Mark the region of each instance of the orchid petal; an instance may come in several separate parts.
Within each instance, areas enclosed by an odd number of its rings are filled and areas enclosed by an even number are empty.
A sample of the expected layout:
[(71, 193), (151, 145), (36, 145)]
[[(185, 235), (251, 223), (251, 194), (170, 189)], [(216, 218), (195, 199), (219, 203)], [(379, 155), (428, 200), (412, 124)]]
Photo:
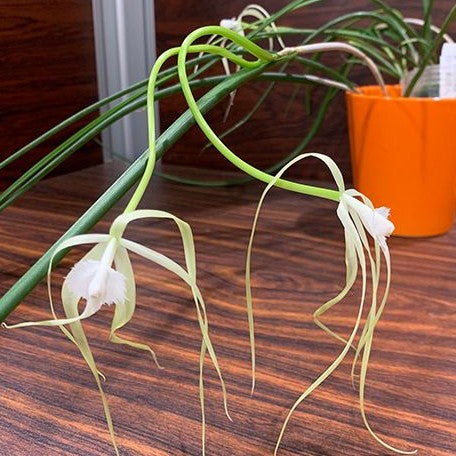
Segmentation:
[(364, 402), (365, 384), (367, 373), (368, 364), (373, 338), (373, 331), (375, 326), (374, 321), (374, 315), (372, 312), (369, 316), (369, 326), (371, 329), (372, 335), (366, 338), (361, 364), (359, 396), (361, 414), (365, 426), (372, 437), (380, 444), (384, 447), (399, 454), (417, 454), (417, 449), (409, 451), (401, 450), (388, 444), (373, 431), (367, 419)]
[[(179, 277), (190, 286), (194, 299), (196, 307), (198, 320), (200, 327), (204, 343), (209, 353), (212, 362), (220, 380), (223, 394), (223, 399), (226, 413), (229, 418), (229, 413), (227, 408), (226, 393), (225, 385), (213, 346), (209, 337), (205, 305), (204, 300), (200, 291), (196, 284), (196, 277), (188, 273), (176, 262), (154, 250), (126, 239), (121, 239), (121, 245), (131, 251), (165, 268)], [(186, 246), (185, 251), (191, 252), (191, 247), (187, 245), (187, 239), (183, 242)], [(194, 264), (196, 259), (186, 259), (188, 264)]]
[(164, 255), (148, 247), (146, 247), (133, 241), (124, 238), (120, 240), (120, 245), (126, 249), (139, 255), (157, 264), (167, 270), (173, 273), (183, 280), (187, 284), (190, 286), (193, 284), (193, 280), (185, 269), (175, 261)]
[[(91, 281), (100, 268), (101, 262), (96, 260), (81, 260), (72, 268), (66, 278), (67, 283), (72, 293), (85, 299), (89, 302), (92, 297), (90, 286)], [(109, 304), (122, 304), (125, 300), (125, 278), (123, 274), (110, 267), (107, 271), (106, 284), (106, 292), (104, 293), (103, 300), (98, 299), (100, 307), (103, 303)]]
[(63, 250), (79, 245), (90, 244), (99, 244), (109, 242), (112, 238), (107, 234), (84, 234), (80, 235), (77, 235), (67, 239), (63, 240), (55, 250), (52, 257), (52, 261), (50, 261), (50, 264), (53, 265), (53, 261), (55, 257), (55, 255)]
[(129, 340), (122, 337), (117, 334), (117, 331), (129, 322), (133, 316), (136, 303), (136, 290), (134, 274), (128, 254), (125, 248), (120, 246), (117, 251), (114, 259), (116, 268), (125, 278), (126, 288), (126, 298), (124, 304), (120, 306), (116, 306), (115, 309), (110, 332), (109, 340), (113, 343), (127, 345), (131, 347), (149, 352), (152, 356), (154, 361), (158, 368), (163, 369), (163, 368), (159, 363), (156, 355), (154, 351), (149, 345)]
[(111, 415), (104, 391), (101, 384), (99, 371), (97, 369), (96, 364), (83, 329), (78, 312), (78, 307), (79, 297), (75, 296), (70, 290), (67, 283), (64, 282), (61, 295), (63, 307), (66, 315), (69, 320), (73, 319), (75, 321), (70, 324), (71, 332), (75, 342), (89, 367), (94, 377), (102, 399), (103, 407), (108, 428), (115, 451), (117, 456), (119, 456), (119, 452), (116, 444), (114, 430)]
[[(352, 345), (360, 324), (363, 311), (366, 292), (366, 275), (365, 264), (360, 257), (362, 273), (362, 293), (355, 324), (349, 338), (346, 343), (343, 349), (335, 360), (331, 364), (299, 397), (290, 409), (284, 422), (275, 447), (274, 456), (276, 456), (285, 431), (289, 421), (292, 415), (301, 402), (313, 392), (318, 386), (324, 382), (341, 363)], [(344, 227), (345, 231), (350, 243), (357, 246), (357, 253), (360, 253), (359, 246), (359, 240), (355, 229), (350, 219), (348, 212), (344, 206), (340, 204), (338, 208), (338, 215)]]
[[(341, 198), (341, 204), (346, 207), (355, 226), (358, 235), (368, 255), (371, 267), (372, 285), (372, 298), (371, 307), (357, 347), (352, 367), (352, 382), (354, 376), (355, 366), (362, 352), (359, 386), (359, 396), (360, 410), (364, 424), (371, 435), (376, 441), (386, 448), (401, 454), (415, 454), (416, 450), (406, 451), (395, 448), (384, 441), (372, 430), (366, 416), (364, 398), (368, 364), (375, 328), (385, 306), (389, 292), (391, 276), (391, 268), (389, 251), (386, 242), (386, 237), (390, 235), (394, 228), (393, 224), (388, 220), (389, 210), (383, 207), (376, 210), (368, 198), (355, 190), (347, 190)], [(377, 310), (378, 289), (380, 277), (381, 265), (380, 250), (385, 258), (387, 272), (385, 289), (379, 306)], [(375, 259), (373, 258), (365, 231), (366, 229), (374, 240)], [(355, 198), (361, 196), (362, 202)]]
[[(360, 409), (364, 424), (373, 437), (380, 443), (387, 448), (403, 454), (411, 454), (415, 452), (407, 452), (399, 450), (387, 444), (372, 431), (365, 415), (364, 401), (365, 381), (367, 373), (367, 367), (375, 325), (385, 305), (389, 289), (390, 277), (390, 260), (385, 238), (395, 228), (387, 218), (390, 212), (385, 208), (374, 209), (367, 198), (353, 190), (344, 192), (343, 180), (335, 164), (329, 158), (325, 162), (330, 168), (341, 192), (341, 199), (337, 210), (337, 214), (344, 228), (346, 247), (345, 261), (347, 266), (345, 287), (336, 297), (328, 301), (314, 313), (314, 318), (318, 326), (345, 344), (344, 348), (334, 361), (307, 389), (295, 402), (289, 411), (281, 430), (274, 453), (276, 455), (288, 423), (292, 415), (301, 402), (319, 386), (340, 364), (353, 344), (354, 339), (359, 329), (365, 301), (367, 277), (365, 250), (368, 254), (372, 274), (372, 302), (367, 321), (362, 333), (357, 349), (357, 357), (364, 346), (360, 378)], [(343, 299), (351, 288), (357, 275), (358, 261), (361, 267), (362, 277), (362, 295), (355, 324), (348, 340), (343, 339), (320, 322), (318, 318), (336, 303)], [(250, 284), (250, 264), (253, 239), (261, 207), (267, 192), (275, 183), (285, 170), (296, 161), (312, 154), (305, 154), (291, 162), (279, 172), (264, 191), (259, 203), (255, 216), (247, 252), (246, 269), (246, 292), (249, 322), (249, 329), (253, 334), (253, 315)], [(380, 249), (383, 253), (387, 263), (387, 282), (380, 307), (377, 311), (377, 298), (380, 273)], [(375, 242), (375, 261), (372, 256), (365, 230), (371, 234)], [(254, 350), (254, 343), (251, 338), (252, 356), (252, 366), (255, 367)], [(354, 197), (360, 195), (363, 199), (363, 203)]]
[[(348, 190), (342, 198), (347, 205), (351, 216), (355, 223), (359, 234), (363, 240), (363, 244), (369, 255), (371, 265), (373, 289), (371, 307), (359, 341), (352, 367), (352, 379), (357, 361), (362, 352), (359, 386), (359, 399), (361, 415), (366, 429), (377, 442), (389, 450), (402, 454), (415, 454), (418, 450), (407, 451), (401, 450), (390, 445), (380, 438), (372, 429), (367, 419), (365, 408), (365, 386), (369, 359), (376, 325), (385, 307), (389, 291), (391, 278), (391, 266), (389, 250), (385, 238), (390, 235), (394, 228), (393, 224), (388, 220), (389, 210), (385, 208), (374, 209), (372, 204), (368, 198), (355, 190)], [(381, 265), (380, 256), (380, 249), (385, 259), (387, 272), (385, 289), (380, 304), (377, 310), (377, 299)], [(375, 262), (364, 234), (365, 228), (373, 238), (375, 249)], [(359, 201), (354, 197), (361, 197), (363, 201)]]
[[(98, 370), (87, 340), (80, 320), (84, 317), (78, 314), (78, 306), (80, 297), (71, 292), (68, 286), (67, 280), (64, 280), (61, 293), (62, 303), (66, 318), (58, 320), (53, 304), (51, 290), (51, 270), (55, 255), (61, 250), (81, 244), (96, 243), (96, 245), (84, 256), (82, 261), (89, 261), (101, 259), (106, 246), (106, 242), (111, 238), (107, 235), (96, 235), (90, 234), (73, 237), (62, 242), (54, 253), (49, 265), (48, 272), (48, 293), (51, 310), (54, 320), (35, 322), (26, 322), (9, 327), (12, 328), (39, 325), (54, 326), (59, 326), (62, 331), (79, 349), (91, 371), (96, 381), (101, 396), (106, 419), (113, 446), (117, 456), (119, 453), (116, 444), (112, 420), (106, 398), (101, 384), (100, 377), (104, 379), (104, 375)], [(62, 325), (69, 324), (71, 332)]]
[(206, 352), (206, 343), (202, 340), (200, 352), (199, 367), (199, 395), (200, 399), (201, 421), (202, 431), (201, 435), (202, 447), (202, 455), (205, 456), (206, 438), (206, 425), (205, 410), (204, 387), (204, 363)]
[(246, 301), (251, 351), (252, 381), (252, 386), (251, 393), (253, 393), (255, 386), (255, 366), (256, 368), (255, 353), (254, 320), (253, 313), (253, 305), (251, 289), (251, 257), (254, 237), (260, 213), (265, 197), (269, 191), (286, 171), (290, 167), (297, 162), (305, 158), (314, 157), (319, 159), (327, 165), (333, 177), (340, 192), (344, 192), (345, 188), (342, 175), (338, 167), (332, 159), (322, 154), (314, 153), (306, 153), (296, 157), (281, 169), (272, 179), (263, 192), (258, 204), (255, 214), (248, 245), (246, 259), (245, 285), (246, 291)]
[(63, 326), (79, 320), (82, 318), (86, 318), (91, 315), (83, 314), (70, 318), (58, 319), (55, 312), (53, 302), (51, 290), (51, 272), (55, 255), (61, 251), (74, 246), (85, 244), (97, 244), (83, 259), (88, 259), (90, 255), (98, 254), (103, 251), (104, 247), (102, 243), (109, 241), (110, 237), (109, 235), (86, 234), (72, 237), (63, 241), (54, 252), (49, 264), (47, 277), (48, 287), (48, 294), (51, 311), (54, 319), (34, 322), (25, 322), (16, 324), (11, 326), (4, 323), (1, 325), (8, 329), (13, 329), (34, 326), (59, 326), (62, 331), (70, 340), (74, 342), (74, 340), (71, 335)]
[(138, 210), (122, 214), (116, 218), (112, 225), (111, 233), (115, 235), (115, 233), (121, 230), (123, 231), (127, 225), (132, 221), (141, 219), (150, 218), (169, 219), (175, 222), (180, 232), (183, 244), (187, 270), (191, 277), (196, 276), (196, 265), (195, 252), (192, 232), (189, 224), (170, 213), (159, 210)]
[[(357, 213), (364, 226), (374, 240), (378, 242), (384, 253), (388, 250), (385, 238), (389, 236), (394, 229), (394, 225), (388, 219), (389, 213), (389, 209), (384, 207), (374, 209), (372, 204), (369, 199), (360, 193), (354, 190), (348, 190), (343, 197), (346, 203), (352, 211)], [(363, 203), (354, 197), (359, 196), (363, 199)]]
[[(103, 254), (106, 244), (102, 243), (103, 244), (97, 244), (83, 257), (81, 261), (86, 260), (100, 260)], [(54, 319), (57, 319), (53, 304), (51, 288), (51, 282), (50, 271), (48, 271), (48, 295), (51, 311)], [(64, 326), (59, 326), (60, 329), (68, 339), (76, 345), (78, 344), (69, 330)], [(98, 374), (103, 378), (104, 382), (106, 379), (105, 375), (98, 369)]]
[[(149, 218), (160, 218), (169, 219), (175, 222), (180, 232), (183, 245), (186, 267), (186, 271), (180, 265), (169, 258), (153, 250), (123, 238), (120, 240), (120, 244), (124, 247), (169, 270), (186, 282), (191, 288), (196, 308), (198, 321), (202, 336), (203, 341), (202, 350), (204, 354), (200, 356), (200, 376), (203, 371), (204, 355), (207, 350), (219, 378), (221, 384), (224, 407), (227, 417), (231, 420), (227, 405), (227, 396), (225, 384), (223, 378), (213, 346), (209, 337), (206, 309), (203, 297), (196, 283), (196, 259), (194, 243), (192, 231), (189, 224), (170, 213), (158, 210), (138, 210), (125, 213), (116, 218), (111, 229), (111, 234), (118, 237), (129, 223), (135, 220)], [(204, 405), (204, 384), (202, 378), (200, 378), (200, 401)], [(206, 431), (203, 428), (203, 439)], [(204, 413), (204, 406), (201, 411)]]
[[(346, 284), (339, 294), (322, 305), (313, 313), (313, 317), (315, 324), (328, 334), (346, 345), (347, 340), (343, 338), (333, 331), (326, 325), (320, 321), (320, 317), (343, 299), (352, 288), (357, 276), (358, 266), (356, 248), (352, 238), (351, 233), (348, 228), (344, 228), (345, 244)], [(339, 207), (337, 213), (340, 219), (341, 217), (339, 214)], [(341, 218), (341, 222), (344, 223), (344, 222)]]

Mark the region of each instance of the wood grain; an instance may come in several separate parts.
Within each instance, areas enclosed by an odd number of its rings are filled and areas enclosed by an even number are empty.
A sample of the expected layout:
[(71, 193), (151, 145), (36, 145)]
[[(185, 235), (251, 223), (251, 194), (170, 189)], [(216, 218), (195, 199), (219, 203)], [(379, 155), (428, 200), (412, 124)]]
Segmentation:
[[(53, 0), (1, 0), (0, 5), (0, 41), (2, 51), (0, 57), (1, 72), (0, 85), (0, 133), (2, 147), (0, 151), (0, 161), (5, 158), (58, 123), (97, 99), (97, 88), (91, 3), (72, 0), (61, 2)], [(33, 163), (65, 139), (65, 135), (60, 135), (47, 142), (11, 166), (0, 171), (0, 188), (11, 182)], [(59, 172), (66, 172), (102, 162), (99, 146), (92, 143), (59, 167)]]
[[(271, 456), (283, 419), (296, 398), (338, 354), (342, 347), (314, 326), (311, 315), (317, 306), (340, 290), (344, 279), (342, 231), (335, 215), (335, 204), (273, 190), (263, 210), (255, 242), (252, 267), (257, 339), (257, 390), (250, 398), (250, 364), (244, 293), (244, 255), (255, 206), (264, 185), (212, 190), (179, 186), (155, 179), (143, 207), (167, 210), (188, 221), (193, 227), (198, 255), (199, 283), (207, 301), (211, 334), (227, 384), (232, 423), (224, 415), (219, 384), (208, 360), (206, 367), (208, 437), (207, 454), (214, 456)], [(456, 454), (456, 309), (456, 230), (433, 239), (390, 238), (393, 265), (393, 281), (390, 300), (375, 337), (367, 390), (367, 411), (372, 426), (385, 440), (404, 449), (417, 448), (422, 456), (448, 456)], [(122, 456), (200, 455), (200, 415), (198, 397), (198, 363), (200, 335), (189, 290), (170, 275), (133, 255), (139, 304), (134, 319), (123, 331), (124, 336), (151, 344), (166, 370), (158, 370), (148, 355), (107, 343), (111, 309), (105, 308), (84, 324), (99, 367), (107, 376), (106, 388)], [(113, 454), (95, 381), (73, 345), (55, 328), (34, 328), (0, 331), (0, 454), (11, 456), (52, 456), (57, 455), (102, 456)], [(3, 214), (0, 223), (0, 288), (3, 293), (123, 169), (112, 163), (48, 181)], [(333, 376), (296, 411), (283, 442), (280, 456), (385, 456), (389, 453), (375, 443), (362, 425), (355, 393), (350, 385), (350, 355)], [(182, 261), (181, 243), (172, 225), (164, 222), (134, 222), (126, 236)], [(50, 317), (45, 287), (42, 283), (8, 319), (9, 323)], [(324, 321), (342, 334), (348, 334), (355, 318), (359, 286)], [(83, 249), (74, 249), (54, 274), (54, 293), (69, 267), (82, 255)], [(121, 205), (93, 230), (105, 233)]]
[[(294, 102), (290, 103), (295, 86), (280, 83), (249, 123), (225, 140), (227, 145), (249, 162), (261, 168), (266, 168), (283, 158), (298, 145), (309, 129), (313, 118), (306, 114), (304, 89), (299, 92)], [(237, 16), (249, 2), (242, 0), (233, 0), (228, 3), (208, 0), (189, 1), (177, 0), (155, 0), (157, 40), (158, 51), (162, 52), (169, 47), (179, 45), (188, 33), (200, 26), (219, 23), (220, 19)], [(318, 134), (307, 147), (307, 151), (315, 151), (328, 154), (336, 161), (346, 176), (350, 176), (350, 169), (344, 96), (340, 94), (333, 103)], [(317, 27), (331, 19), (351, 11), (375, 9), (371, 0), (323, 0), (291, 13), (282, 19), (279, 24), (300, 27)], [(213, 148), (202, 151), (206, 140), (195, 126), (186, 136), (186, 140), (178, 143), (165, 157), (164, 163), (219, 169), (233, 170), (233, 166), (225, 161)], [(222, 132), (248, 113), (268, 84), (255, 82), (243, 87), (238, 91), (234, 107), (226, 124), (222, 122), (227, 102), (219, 104), (209, 116), (210, 122), (216, 131)], [(176, 112), (181, 112), (187, 107), (181, 96), (160, 102), (160, 118), (164, 129), (174, 120)], [(391, 0), (386, 3), (399, 9), (406, 15), (421, 17), (421, 2), (412, 0)], [(435, 0), (433, 21), (440, 25), (454, 3), (454, 0)], [(304, 177), (314, 179), (328, 179), (320, 166), (310, 164), (298, 172)], [(358, 68), (351, 73), (352, 80), (358, 83), (372, 83), (372, 75)], [(283, 0), (262, 0), (260, 4), (272, 13), (289, 3)], [(313, 99), (314, 113), (322, 99), (323, 91), (318, 91)], [(333, 53), (327, 61), (335, 65), (341, 60)], [(295, 44), (287, 37), (286, 44)], [(456, 32), (456, 24), (451, 29)], [(295, 70), (301, 73), (302, 67)]]

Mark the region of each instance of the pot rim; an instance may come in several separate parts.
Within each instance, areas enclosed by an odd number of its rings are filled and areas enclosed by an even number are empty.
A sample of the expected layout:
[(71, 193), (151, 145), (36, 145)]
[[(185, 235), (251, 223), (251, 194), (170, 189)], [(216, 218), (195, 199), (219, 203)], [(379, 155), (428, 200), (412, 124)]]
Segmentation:
[(392, 96), (387, 97), (382, 94), (382, 88), (378, 85), (365, 85), (356, 87), (360, 92), (350, 91), (346, 91), (345, 93), (348, 98), (354, 98), (375, 100), (389, 102), (389, 101), (415, 103), (445, 103), (456, 104), (456, 98), (420, 97), (405, 97), (400, 95), (401, 87), (399, 84), (386, 84), (386, 88)]

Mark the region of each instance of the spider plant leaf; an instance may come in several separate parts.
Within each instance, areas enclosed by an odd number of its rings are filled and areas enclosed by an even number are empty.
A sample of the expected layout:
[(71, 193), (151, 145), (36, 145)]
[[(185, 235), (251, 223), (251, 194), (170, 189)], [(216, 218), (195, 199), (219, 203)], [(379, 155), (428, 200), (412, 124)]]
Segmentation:
[(405, 96), (410, 96), (414, 87), (421, 76), (432, 57), (435, 52), (445, 38), (447, 31), (450, 26), (456, 19), (456, 3), (450, 10), (444, 21), (440, 30), (436, 37), (430, 42), (429, 48), (425, 54), (421, 57), (420, 63), (414, 76), (410, 82), (405, 92)]
[(423, 37), (426, 41), (430, 42), (432, 34), (431, 26), (432, 24), (432, 12), (434, 0), (422, 0), (423, 14), (424, 21), (423, 28)]

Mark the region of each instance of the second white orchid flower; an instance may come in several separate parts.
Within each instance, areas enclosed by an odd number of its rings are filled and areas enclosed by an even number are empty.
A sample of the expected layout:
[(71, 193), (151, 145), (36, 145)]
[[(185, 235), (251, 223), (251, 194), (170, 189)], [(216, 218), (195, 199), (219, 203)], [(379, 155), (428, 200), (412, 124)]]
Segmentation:
[[(346, 190), (341, 172), (333, 160), (324, 154), (308, 153), (297, 157), (284, 166), (267, 186), (260, 199), (254, 218), (246, 259), (246, 295), (251, 344), (252, 368), (252, 393), (255, 383), (255, 351), (253, 309), (251, 286), (251, 258), (254, 236), (260, 212), (265, 196), (287, 169), (300, 160), (310, 157), (318, 158), (327, 165), (336, 183), (340, 197), (337, 209), (337, 215), (344, 229), (346, 274), (345, 285), (339, 294), (325, 303), (314, 312), (314, 321), (321, 328), (344, 344), (344, 348), (333, 362), (298, 398), (289, 411), (278, 438), (274, 454), (276, 455), (288, 423), (294, 411), (315, 389), (327, 379), (341, 363), (352, 346), (356, 352), (353, 364), (353, 376), (357, 359), (361, 357), (359, 384), (359, 401), (362, 418), (367, 429), (374, 439), (387, 448), (400, 454), (412, 454), (417, 451), (404, 451), (393, 447), (385, 442), (371, 429), (366, 416), (364, 402), (365, 383), (368, 363), (375, 328), (386, 303), (390, 286), (391, 270), (390, 257), (386, 239), (394, 229), (392, 222), (388, 220), (389, 210), (383, 207), (375, 209), (369, 199), (355, 190)], [(359, 266), (361, 270), (362, 290), (356, 320), (348, 339), (342, 338), (319, 320), (322, 315), (346, 296), (353, 286), (357, 276)], [(367, 318), (356, 347), (353, 344), (360, 327), (364, 308), (367, 289), (367, 265), (366, 256), (369, 261), (372, 279), (371, 303)], [(384, 293), (379, 298), (380, 267), (381, 261), (380, 253), (382, 251), (386, 265), (386, 275)], [(374, 244), (374, 255), (372, 253), (366, 232), (372, 237)]]

